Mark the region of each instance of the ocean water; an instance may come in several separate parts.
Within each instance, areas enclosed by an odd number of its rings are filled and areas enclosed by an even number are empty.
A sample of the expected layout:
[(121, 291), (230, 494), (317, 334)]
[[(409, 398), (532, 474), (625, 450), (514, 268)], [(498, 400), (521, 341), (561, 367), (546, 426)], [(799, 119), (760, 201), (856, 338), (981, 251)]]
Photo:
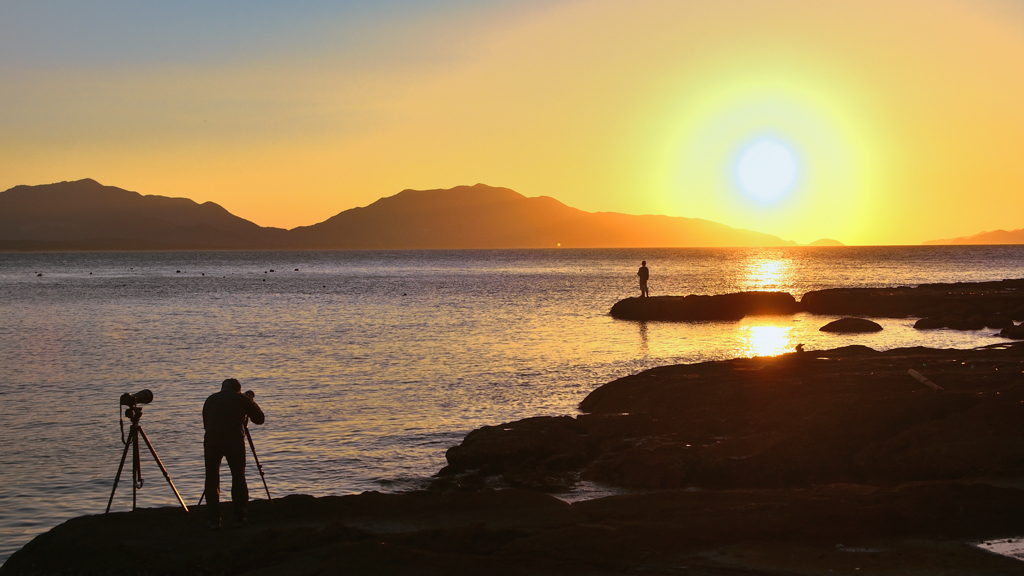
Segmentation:
[[(636, 269), (645, 258), (651, 270), (650, 294), (711, 294), (750, 290), (784, 290), (798, 296), (817, 288), (913, 285), (928, 282), (977, 281), (1024, 277), (1024, 246), (924, 247), (602, 250), (43, 253), (0, 253), (0, 562), (33, 537), (71, 517), (104, 512), (122, 450), (118, 400), (121, 393), (151, 388), (156, 399), (144, 408), (143, 425), (186, 503), (195, 504), (203, 490), (201, 406), (225, 377), (238, 377), (267, 413), (267, 424), (250, 428), (272, 494), (346, 494), (369, 490), (396, 491), (420, 488), (445, 464), (444, 452), (472, 429), (531, 416), (577, 414), (577, 403), (600, 384), (656, 365), (790, 352), (798, 342), (813, 350), (857, 343), (881, 349), (915, 345), (969, 348), (1001, 341), (992, 331), (914, 331), (914, 319), (881, 319), (882, 333), (841, 336), (817, 331), (831, 316), (750, 317), (738, 322), (677, 323), (616, 321), (606, 314), (616, 300), (637, 294)], [(139, 506), (174, 506), (177, 501), (150, 457), (143, 451)], [(118, 487), (112, 510), (131, 509), (130, 471)], [(252, 497), (265, 497), (252, 460), (247, 471)], [(569, 497), (584, 498), (601, 490), (592, 485)]]

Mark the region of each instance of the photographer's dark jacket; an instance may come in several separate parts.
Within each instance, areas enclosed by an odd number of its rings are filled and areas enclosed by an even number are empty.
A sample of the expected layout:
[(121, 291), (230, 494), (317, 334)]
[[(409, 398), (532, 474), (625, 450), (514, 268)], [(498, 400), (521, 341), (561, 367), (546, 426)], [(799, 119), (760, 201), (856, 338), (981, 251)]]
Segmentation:
[(247, 415), (254, 424), (260, 425), (264, 423), (265, 417), (261, 409), (252, 399), (240, 392), (220, 391), (208, 397), (203, 408), (203, 421), (207, 440), (228, 443), (237, 443), (241, 445), (244, 435), (244, 420)]

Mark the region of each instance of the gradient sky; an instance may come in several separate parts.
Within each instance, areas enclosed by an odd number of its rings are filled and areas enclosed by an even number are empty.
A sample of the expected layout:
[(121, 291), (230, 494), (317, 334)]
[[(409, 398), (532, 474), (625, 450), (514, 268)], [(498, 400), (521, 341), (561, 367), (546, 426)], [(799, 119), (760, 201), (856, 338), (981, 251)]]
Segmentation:
[[(1024, 3), (1015, 0), (697, 1), (256, 1), (196, 2), (0, 0), (0, 188), (88, 178), (134, 191), (212, 201), (259, 224), (290, 228), (316, 222), (399, 191), (482, 183), (512, 188), (528, 196), (549, 195), (582, 210), (700, 217), (805, 243), (827, 236), (851, 244), (902, 244), (1024, 226)], [(757, 198), (743, 184), (761, 176), (779, 184)], [(766, 157), (793, 162), (790, 173), (759, 167)], [(775, 156), (743, 155), (748, 150), (775, 150)]]

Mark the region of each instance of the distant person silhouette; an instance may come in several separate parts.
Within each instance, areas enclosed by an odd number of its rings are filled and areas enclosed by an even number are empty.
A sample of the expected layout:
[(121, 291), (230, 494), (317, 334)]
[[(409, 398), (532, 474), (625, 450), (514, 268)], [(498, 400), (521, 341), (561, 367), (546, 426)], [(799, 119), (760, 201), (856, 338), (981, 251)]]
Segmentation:
[(642, 261), (641, 267), (638, 269), (637, 276), (639, 277), (639, 281), (641, 293), (641, 297), (649, 297), (648, 286), (648, 282), (650, 274), (649, 270), (646, 265), (646, 261)]
[(245, 458), (244, 427), (246, 417), (259, 426), (265, 422), (264, 413), (254, 401), (252, 392), (241, 393), (241, 383), (236, 379), (230, 378), (223, 381), (221, 391), (209, 396), (203, 406), (205, 478), (205, 493), (208, 504), (209, 523), (212, 528), (219, 528), (221, 519), (219, 500), (220, 468), (222, 459), (226, 459), (231, 472), (232, 480), (231, 496), (234, 508), (234, 520), (236, 524), (245, 524), (247, 515), (248, 491), (245, 476)]

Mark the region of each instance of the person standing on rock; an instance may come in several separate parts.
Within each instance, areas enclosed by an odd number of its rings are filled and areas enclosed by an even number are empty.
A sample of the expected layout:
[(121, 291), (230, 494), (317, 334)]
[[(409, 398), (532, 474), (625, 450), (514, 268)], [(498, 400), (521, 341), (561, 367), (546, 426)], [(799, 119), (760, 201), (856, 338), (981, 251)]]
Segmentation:
[(234, 522), (240, 525), (245, 523), (249, 496), (245, 476), (245, 456), (244, 429), (246, 417), (259, 426), (265, 422), (265, 415), (254, 400), (254, 393), (250, 391), (242, 394), (240, 381), (230, 378), (223, 381), (221, 391), (208, 397), (204, 404), (202, 413), (205, 432), (204, 443), (205, 477), (205, 494), (208, 504), (209, 524), (211, 528), (219, 528), (221, 519), (219, 504), (219, 478), (222, 459), (226, 459), (231, 472), (232, 480), (231, 495), (234, 508)]
[(649, 297), (648, 286), (648, 282), (650, 274), (648, 267), (646, 265), (646, 261), (642, 261), (641, 266), (636, 274), (639, 278), (639, 282), (641, 293), (641, 297)]

